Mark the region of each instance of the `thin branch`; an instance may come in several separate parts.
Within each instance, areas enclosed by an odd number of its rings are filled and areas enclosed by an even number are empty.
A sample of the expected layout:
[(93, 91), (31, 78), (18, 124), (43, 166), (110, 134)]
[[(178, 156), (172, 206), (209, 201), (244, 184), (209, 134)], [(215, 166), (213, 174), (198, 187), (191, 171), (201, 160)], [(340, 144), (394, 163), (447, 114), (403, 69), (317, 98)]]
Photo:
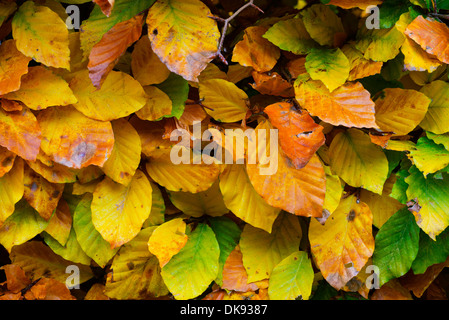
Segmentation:
[(449, 20), (449, 15), (447, 14), (431, 13), (429, 13), (429, 15), (434, 17), (441, 18), (447, 20)]
[(264, 13), (263, 10), (254, 4), (254, 0), (250, 0), (250, 1), (237, 10), (236, 12), (232, 14), (229, 18), (225, 19), (218, 17), (212, 16), (208, 17), (217, 21), (224, 23), (224, 24), (220, 41), (217, 52), (213, 55), (213, 58), (220, 58), (220, 59), (224, 64), (228, 65), (228, 63), (222, 53), (221, 53), (223, 48), (224, 42), (226, 35), (227, 30), (231, 21), (235, 18), (243, 11), (248, 7), (252, 7), (256, 9), (262, 13)]

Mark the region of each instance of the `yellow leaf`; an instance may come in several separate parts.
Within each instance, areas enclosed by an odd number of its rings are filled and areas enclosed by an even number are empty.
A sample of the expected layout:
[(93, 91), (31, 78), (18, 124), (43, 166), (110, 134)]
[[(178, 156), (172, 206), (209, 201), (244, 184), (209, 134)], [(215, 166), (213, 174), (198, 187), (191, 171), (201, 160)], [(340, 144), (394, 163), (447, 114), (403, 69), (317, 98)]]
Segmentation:
[(206, 67), (209, 62), (213, 59), (218, 47), (218, 43), (220, 36), (216, 22), (209, 18), (211, 13), (207, 6), (198, 0), (161, 0), (155, 2), (151, 7), (148, 13), (147, 20), (148, 34), (151, 44), (153, 50), (172, 72), (181, 75), (185, 80), (198, 82), (198, 76)]
[(144, 173), (139, 170), (137, 170), (133, 178), (128, 186), (124, 186), (116, 183), (109, 178), (105, 178), (102, 182), (98, 184), (94, 192), (91, 206), (92, 214), (92, 222), (104, 239), (110, 243), (112, 249), (119, 247), (134, 238), (141, 229), (144, 222), (148, 217), (151, 211), (152, 195), (152, 189), (150, 184)]
[(350, 71), (348, 81), (352, 81), (374, 75), (379, 74), (383, 65), (383, 62), (378, 62), (367, 59), (364, 56), (360, 51), (356, 49), (353, 43), (349, 43), (344, 45), (341, 49), (348, 59), (350, 66)]
[(404, 59), (405, 69), (411, 71), (425, 71), (432, 72), (436, 70), (436, 69), (443, 64), (434, 56), (429, 54), (425, 51), (415, 42), (409, 38), (407, 38), (401, 48), (401, 50), (404, 55)]
[(267, 32), (268, 28), (262, 26), (248, 27), (244, 32), (243, 40), (242, 40), (235, 45), (233, 53), (232, 62), (237, 62), (241, 65), (247, 67), (252, 67), (259, 72), (266, 72), (272, 70), (280, 56), (280, 49), (262, 36)]
[(155, 229), (148, 240), (148, 250), (157, 257), (161, 268), (169, 262), (171, 258), (181, 250), (185, 245), (188, 239), (186, 232), (186, 224), (181, 218), (177, 218), (162, 224)]
[(69, 207), (67, 203), (64, 199), (60, 199), (58, 205), (47, 226), (45, 232), (49, 234), (64, 247), (69, 237), (72, 226), (72, 216)]
[(441, 80), (436, 80), (423, 87), (420, 92), (424, 94), (432, 100), (428, 108), (428, 111), (420, 125), (424, 129), (433, 133), (437, 134), (441, 134), (449, 132), (449, 84)]
[(220, 182), (219, 186), (222, 194), (225, 205), (239, 218), (255, 227), (271, 232), (273, 224), (281, 210), (268, 205), (265, 201), (256, 191), (250, 181), (244, 165), (234, 164), (232, 165), (228, 165), (219, 177)]
[(243, 257), (243, 264), (248, 274), (248, 283), (249, 283), (269, 278), (273, 269), (278, 263), (298, 249), (302, 236), (302, 230), (297, 217), (288, 213), (281, 213), (275, 221), (271, 234), (265, 231), (246, 224), (241, 235), (240, 243), (240, 247)]
[(102, 166), (109, 157), (112, 151), (114, 143), (114, 136), (110, 122), (103, 122), (91, 119), (79, 112), (71, 106), (62, 107), (51, 108), (41, 111), (38, 115), (38, 121), (43, 130), (43, 140), (41, 146), (42, 150), (56, 162), (71, 168), (81, 168), (86, 167), (92, 164)]
[(26, 1), (19, 9), (14, 16), (12, 23), (12, 29), (13, 37), (16, 41), (17, 49), (27, 56), (47, 66), (58, 68), (70, 69), (70, 56), (68, 32), (67, 26), (61, 18), (57, 14), (47, 7), (43, 6), (38, 6), (32, 1)]
[(108, 274), (106, 283), (105, 292), (108, 297), (115, 299), (133, 299), (144, 300), (167, 295), (169, 292), (161, 276), (161, 270), (156, 256), (150, 253), (147, 246), (148, 240), (155, 228), (151, 227), (141, 230), (134, 239), (127, 243), (120, 249), (120, 253), (115, 256), (112, 262), (112, 272)]
[(33, 238), (44, 230), (49, 223), (41, 217), (25, 200), (21, 200), (16, 206), (14, 213), (6, 219), (0, 228), (0, 244), (11, 253), (12, 247), (22, 244)]
[(166, 66), (152, 50), (150, 41), (148, 37), (144, 35), (140, 40), (138, 40), (134, 46), (134, 49), (131, 56), (131, 67), (134, 77), (142, 86), (146, 86), (154, 84), (159, 84), (163, 82), (167, 79), (170, 74), (170, 70)]
[(330, 167), (326, 166), (323, 166), (324, 170), (326, 174), (326, 193), (324, 201), (323, 209), (328, 211), (327, 212), (326, 216), (323, 211), (323, 218), (326, 218), (334, 212), (337, 208), (340, 202), (341, 197), (343, 193), (343, 187), (339, 177), (331, 172)]
[(312, 219), (309, 227), (309, 237), (312, 253), (315, 259), (316, 263), (327, 282), (339, 291), (351, 278), (357, 275), (372, 255), (374, 250), (374, 238), (372, 234), (372, 214), (368, 206), (362, 202), (358, 202), (355, 196), (352, 195), (341, 200), (339, 207), (334, 212), (324, 225), (320, 224), (317, 220)]
[(75, 286), (88, 280), (94, 276), (89, 266), (78, 264), (64, 259), (55, 253), (47, 246), (43, 242), (37, 241), (29, 241), (19, 246), (15, 246), (12, 250), (10, 257), (13, 263), (22, 267), (28, 277), (33, 281), (43, 277), (49, 277), (64, 283), (67, 279), (68, 275), (67, 271), (67, 267), (74, 266), (79, 268), (79, 277), (74, 277), (73, 281), (70, 284)]
[(373, 215), (373, 223), (379, 230), (385, 222), (394, 214), (400, 209), (405, 206), (397, 200), (389, 196), (396, 180), (396, 175), (393, 174), (385, 183), (383, 190), (382, 195), (376, 194), (368, 190), (362, 189), (360, 193), (360, 200), (368, 205)]
[[(182, 163), (174, 164), (171, 159), (171, 149), (162, 149), (157, 153), (153, 153), (146, 165), (147, 172), (154, 181), (165, 188), (170, 191), (181, 191), (195, 193), (208, 190), (216, 180), (220, 171), (219, 167), (216, 163), (207, 164), (203, 162), (205, 154), (200, 160), (201, 155), (193, 154), (192, 150), (181, 147), (172, 151), (177, 154), (180, 150), (184, 154), (189, 155), (191, 162), (187, 164)], [(199, 163), (193, 165), (191, 163)]]
[(204, 99), (203, 104), (208, 107), (205, 111), (216, 120), (222, 122), (236, 122), (244, 119), (248, 110), (247, 105), (248, 96), (244, 91), (240, 89), (234, 84), (226, 80), (220, 79), (213, 79), (211, 80), (207, 80), (199, 83), (199, 90), (200, 98)]
[(388, 161), (385, 154), (380, 147), (372, 143), (368, 135), (356, 129), (348, 129), (347, 131), (341, 132), (335, 136), (329, 148), (330, 164), (332, 171), (335, 173), (348, 184), (354, 187), (361, 187), (378, 194), (382, 194), (383, 186), (387, 178), (388, 172)]
[(219, 189), (218, 180), (208, 190), (196, 193), (184, 192), (178, 192), (170, 191), (168, 192), (170, 199), (174, 206), (181, 210), (185, 214), (195, 217), (200, 217), (204, 215), (215, 216), (221, 216), (229, 212), (223, 201), (223, 197)]
[(147, 86), (143, 88), (145, 92), (149, 98), (144, 107), (136, 112), (136, 114), (140, 119), (150, 121), (156, 121), (160, 119), (165, 116), (170, 116), (172, 112), (173, 103), (169, 96), (164, 92), (158, 88), (154, 86)]
[(40, 110), (52, 106), (63, 106), (76, 103), (78, 101), (69, 87), (66, 81), (49, 70), (41, 66), (34, 67), (30, 67), (28, 73), (22, 77), (22, 83), (19, 90), (8, 94), (2, 97), (7, 99), (20, 101), (33, 110)]
[(383, 131), (388, 132), (392, 132), (397, 135), (405, 135), (414, 130), (424, 118), (426, 114), (431, 101), (426, 95), (415, 90), (410, 90), (398, 88), (387, 88), (383, 90), (383, 94), (375, 101), (376, 107), (376, 122)]
[(24, 192), (24, 185), (23, 181), (24, 173), (24, 165), (22, 160), (19, 158), (15, 160), (13, 168), (0, 179), (0, 225), (1, 226), (10, 215), (14, 213), (15, 205), (22, 197)]
[(141, 143), (139, 135), (132, 125), (125, 119), (119, 119), (112, 122), (112, 128), (114, 135), (114, 146), (111, 154), (102, 167), (103, 172), (110, 178), (116, 182), (126, 185), (130, 182), (141, 160)]
[(36, 161), (27, 161), (27, 165), (50, 182), (55, 183), (71, 183), (77, 181), (77, 170), (69, 168), (64, 165), (59, 164), (52, 161), (49, 156), (39, 152)]
[(301, 12), (304, 24), (311, 37), (323, 46), (340, 46), (346, 38), (346, 34), (341, 20), (328, 5), (321, 4), (314, 4)]
[(364, 54), (364, 57), (369, 60), (385, 62), (394, 58), (398, 55), (401, 47), (405, 40), (405, 36), (395, 27), (388, 29), (368, 29), (363, 27), (358, 30), (357, 40), (355, 47)]
[(74, 107), (88, 117), (96, 120), (107, 121), (125, 117), (141, 109), (146, 103), (148, 98), (139, 82), (127, 74), (117, 71), (111, 71), (103, 83), (101, 89), (97, 90), (93, 85), (89, 77), (89, 72), (86, 70), (77, 73), (70, 83), (70, 87), (73, 91), (78, 100), (78, 103), (73, 104)]

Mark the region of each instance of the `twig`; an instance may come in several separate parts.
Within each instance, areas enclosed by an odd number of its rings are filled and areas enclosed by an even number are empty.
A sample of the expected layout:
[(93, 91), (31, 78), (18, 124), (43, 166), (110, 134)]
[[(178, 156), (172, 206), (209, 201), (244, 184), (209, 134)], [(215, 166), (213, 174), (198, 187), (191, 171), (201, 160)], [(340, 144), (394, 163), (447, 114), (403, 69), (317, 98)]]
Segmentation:
[(429, 13), (429, 15), (434, 17), (441, 18), (447, 20), (449, 20), (449, 15), (447, 14), (431, 13)]
[(252, 7), (256, 9), (262, 13), (264, 13), (263, 10), (254, 4), (254, 0), (250, 0), (250, 1), (237, 10), (236, 12), (232, 14), (229, 18), (225, 19), (218, 17), (213, 16), (209, 16), (209, 18), (213, 19), (220, 22), (223, 22), (224, 24), (220, 41), (217, 52), (211, 57), (216, 58), (220, 58), (220, 59), (224, 64), (228, 65), (228, 63), (226, 59), (221, 52), (223, 48), (224, 42), (226, 35), (227, 30), (231, 21), (247, 8)]

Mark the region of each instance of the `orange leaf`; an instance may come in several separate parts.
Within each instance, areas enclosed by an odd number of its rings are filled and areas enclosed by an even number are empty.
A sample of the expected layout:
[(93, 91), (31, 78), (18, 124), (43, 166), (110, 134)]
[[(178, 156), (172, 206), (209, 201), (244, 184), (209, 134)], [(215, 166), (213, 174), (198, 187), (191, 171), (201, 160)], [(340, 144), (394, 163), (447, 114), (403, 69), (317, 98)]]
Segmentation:
[(19, 265), (13, 264), (9, 264), (2, 267), (1, 268), (5, 273), (7, 281), (6, 280), (7, 289), (12, 293), (17, 293), (31, 284), (31, 280), (26, 276), (24, 271)]
[(243, 66), (253, 67), (257, 72), (266, 72), (272, 70), (280, 56), (280, 49), (262, 36), (267, 32), (268, 28), (262, 26), (248, 27), (244, 32), (243, 40), (237, 43), (234, 49), (233, 54), (232, 61), (240, 63)]
[[(39, 122), (43, 130), (43, 138), (42, 149), (47, 155), (52, 156), (54, 161), (70, 168), (74, 168), (78, 169), (92, 165), (102, 166), (111, 154), (114, 143), (114, 136), (110, 122), (99, 121), (88, 118), (71, 106), (51, 108), (41, 111), (38, 115)], [(70, 126), (66, 125), (70, 122)]]
[(2, 177), (12, 169), (16, 155), (10, 151), (5, 148), (0, 146), (0, 178)]
[(0, 145), (17, 154), (26, 160), (35, 161), (38, 154), (41, 142), (41, 129), (33, 113), (29, 109), (25, 108), (21, 111), (11, 112), (7, 112), (0, 108)]
[(97, 4), (101, 9), (104, 14), (108, 17), (109, 17), (113, 8), (115, 1), (116, 0), (93, 0), (93, 2)]
[(143, 15), (138, 15), (126, 21), (117, 24), (111, 29), (103, 35), (102, 39), (92, 49), (89, 56), (89, 62), (88, 66), (89, 72), (89, 76), (93, 84), (96, 88), (100, 88), (103, 82), (109, 73), (129, 46), (140, 38), (143, 22)]
[(296, 98), (300, 105), (309, 111), (312, 116), (317, 116), (324, 121), (337, 126), (342, 125), (347, 127), (370, 128), (377, 128), (375, 117), (375, 105), (370, 97), (370, 93), (358, 82), (349, 82), (331, 92), (319, 81), (310, 80), (304, 83), (295, 83)]
[(222, 282), (223, 280), (222, 288), (227, 290), (231, 290), (241, 292), (255, 291), (260, 288), (254, 283), (248, 283), (248, 276), (246, 270), (243, 265), (243, 258), (242, 254), (238, 245), (237, 245), (233, 251), (231, 252), (226, 260), (223, 270), (223, 275)]
[[(270, 134), (268, 131), (267, 136), (267, 145), (261, 144), (257, 146), (259, 154), (263, 153), (270, 154), (272, 157), (269, 164), (265, 165), (257, 164), (247, 164), (247, 173), (254, 188), (265, 201), (271, 206), (285, 210), (296, 215), (306, 216), (321, 217), (324, 203), (326, 185), (324, 169), (318, 157), (314, 155), (306, 166), (301, 169), (296, 169), (288, 159), (279, 151), (270, 149), (271, 142), (269, 140)], [(262, 175), (261, 169), (271, 168), (272, 162), (277, 166), (277, 170), (274, 174)], [(267, 120), (259, 125), (256, 131), (262, 129), (272, 129), (271, 125)], [(276, 158), (275, 153), (278, 153)]]
[(425, 19), (423, 16), (419, 16), (411, 23), (410, 23), (405, 31), (405, 34), (419, 44), (423, 50), (430, 54), (434, 55), (441, 61), (449, 65), (449, 27), (445, 24), (429, 18)]
[(24, 295), (27, 300), (74, 300), (76, 298), (71, 295), (69, 290), (66, 285), (54, 279), (48, 278), (42, 278)]
[(255, 83), (251, 85), (254, 89), (265, 95), (271, 95), (283, 97), (294, 97), (294, 90), (292, 85), (286, 80), (282, 78), (279, 74), (275, 72), (269, 73), (262, 73), (254, 71), (252, 75), (254, 79)]
[(50, 183), (26, 165), (24, 168), (24, 197), (31, 206), (38, 212), (40, 216), (46, 220), (49, 220), (57, 206), (62, 194), (64, 188), (64, 184), (58, 184)]
[(14, 111), (22, 111), (22, 104), (17, 101), (4, 99), (0, 99), (0, 102), (1, 106), (4, 110), (9, 112)]
[(282, 149), (292, 162), (297, 169), (304, 168), (315, 153), (325, 142), (325, 137), (323, 133), (323, 127), (315, 123), (314, 121), (306, 111), (297, 111), (291, 103), (281, 102), (266, 107), (264, 111), (269, 117), (270, 121), (279, 131), (279, 139)]
[(21, 77), (28, 72), (28, 64), (31, 58), (27, 57), (17, 50), (15, 43), (15, 40), (11, 39), (3, 42), (0, 47), (0, 95), (15, 91), (19, 89), (21, 84)]

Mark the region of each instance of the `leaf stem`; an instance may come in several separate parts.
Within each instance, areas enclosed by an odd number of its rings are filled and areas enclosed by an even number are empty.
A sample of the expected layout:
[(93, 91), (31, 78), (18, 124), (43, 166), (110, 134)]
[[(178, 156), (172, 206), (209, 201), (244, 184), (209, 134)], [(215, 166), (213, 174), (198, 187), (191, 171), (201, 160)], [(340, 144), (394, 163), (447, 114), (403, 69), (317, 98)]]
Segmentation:
[(218, 17), (208, 17), (210, 18), (224, 23), (224, 26), (223, 26), (221, 38), (219, 43), (217, 51), (213, 56), (215, 58), (220, 58), (220, 59), (224, 64), (228, 65), (228, 63), (225, 57), (223, 56), (222, 51), (227, 30), (231, 21), (235, 18), (243, 11), (248, 7), (252, 7), (256, 9), (262, 13), (264, 13), (263, 10), (254, 4), (254, 0), (250, 0), (249, 2), (244, 5), (235, 12), (229, 17), (225, 19)]

